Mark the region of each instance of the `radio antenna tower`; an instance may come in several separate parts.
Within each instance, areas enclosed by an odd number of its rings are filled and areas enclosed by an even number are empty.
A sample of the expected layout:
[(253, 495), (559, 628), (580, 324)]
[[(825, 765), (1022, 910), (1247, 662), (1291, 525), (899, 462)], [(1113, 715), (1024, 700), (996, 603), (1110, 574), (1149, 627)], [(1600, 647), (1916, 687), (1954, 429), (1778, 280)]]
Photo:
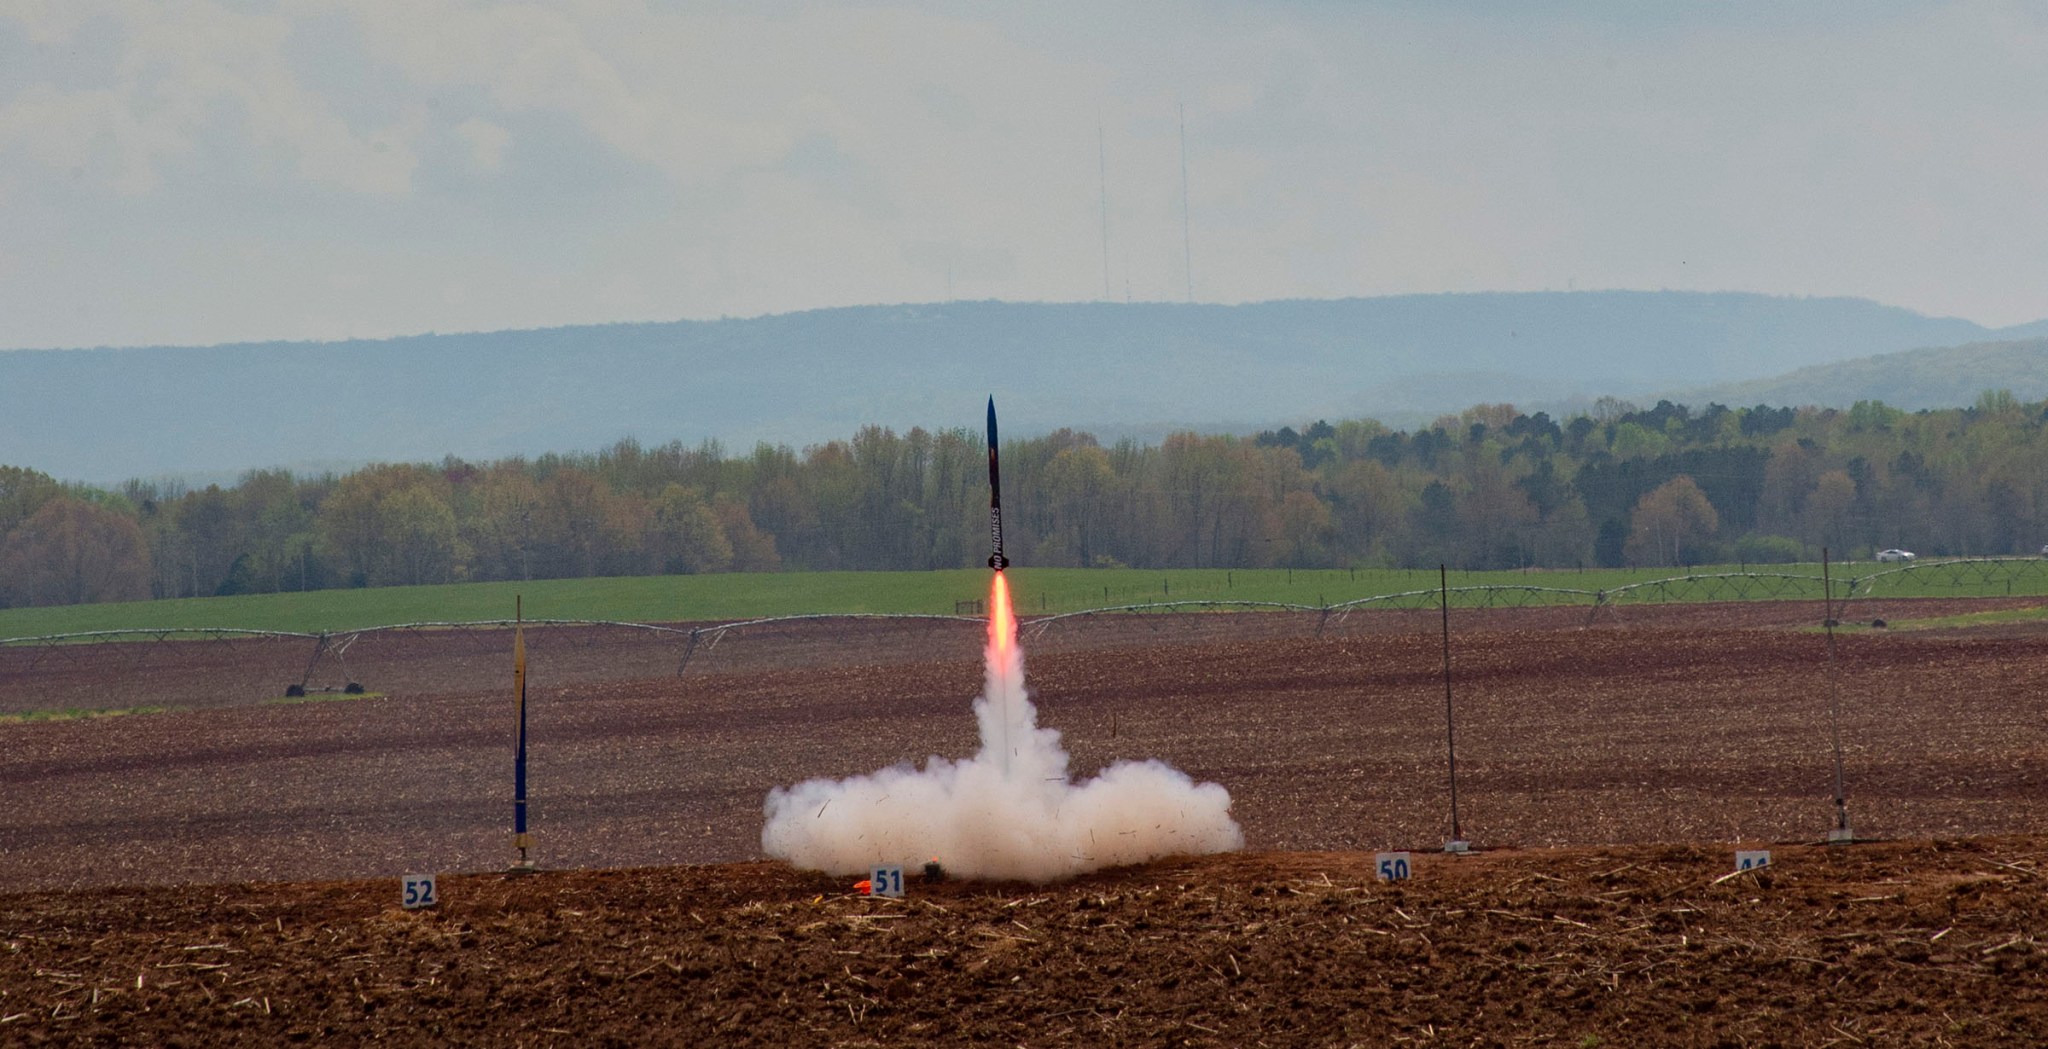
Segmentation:
[(1106, 149), (1104, 127), (1098, 114), (1098, 145), (1102, 260), (1105, 300), (1110, 300), (1113, 295), (1110, 272), (1109, 235), (1109, 224), (1107, 204), (1106, 175)]
[(1184, 252), (1184, 268), (1186, 279), (1186, 296), (1189, 303), (1193, 303), (1192, 282), (1191, 245), (1188, 200), (1188, 177), (1185, 114), (1185, 102), (1179, 104), (1180, 153), (1182, 182), (1183, 228)]

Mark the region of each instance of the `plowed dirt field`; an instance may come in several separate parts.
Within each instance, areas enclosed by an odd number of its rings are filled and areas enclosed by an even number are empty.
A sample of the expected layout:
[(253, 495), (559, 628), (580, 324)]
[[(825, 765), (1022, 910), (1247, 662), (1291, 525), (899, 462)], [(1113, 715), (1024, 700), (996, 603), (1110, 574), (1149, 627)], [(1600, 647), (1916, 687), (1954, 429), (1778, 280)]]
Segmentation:
[(1726, 850), (1681, 846), (1534, 850), (1419, 859), (1410, 882), (1376, 882), (1368, 854), (1243, 854), (1100, 873), (1054, 887), (914, 884), (901, 902), (848, 894), (844, 882), (765, 864), (443, 878), (438, 910), (401, 911), (392, 880), (142, 889), (0, 897), (0, 1042), (186, 1045), (324, 1043), (749, 1046), (997, 1045), (1001, 1046), (1758, 1045), (2041, 1045), (2048, 1036), (2048, 972), (2040, 838), (1777, 848), (1769, 871), (1728, 877)]
[[(675, 654), (589, 636), (535, 648), (532, 715), (537, 876), (488, 874), (508, 860), (510, 713), (502, 638), (416, 634), (348, 667), (383, 697), (276, 707), (206, 665), (239, 666), (236, 645), (64, 652), (60, 680), (0, 652), (0, 705), (45, 710), (53, 695), (105, 697), (76, 707), (171, 706), (169, 713), (0, 725), (0, 921), (0, 1043), (273, 1044), (284, 1040), (678, 1045), (1089, 1044), (2021, 1045), (2048, 1042), (2043, 856), (2048, 850), (2048, 637), (2021, 628), (1969, 633), (1866, 631), (1842, 637), (1831, 661), (1812, 606), (1713, 606), (1595, 623), (1568, 609), (1456, 616), (1452, 660), (1460, 832), (1484, 851), (1456, 860), (1434, 852), (1451, 833), (1441, 642), (1432, 616), (1389, 613), (1324, 633), (1155, 617), (1025, 642), (1042, 722), (1061, 730), (1081, 776), (1121, 757), (1159, 757), (1231, 791), (1251, 852), (1095, 874), (1060, 886), (916, 884), (901, 903), (853, 896), (847, 881), (757, 861), (762, 800), (771, 786), (974, 749), (967, 704), (981, 684), (972, 634), (840, 627), (712, 652), (677, 679)], [(1832, 824), (1836, 737), (1857, 846), (1809, 846)], [(398, 874), (442, 872), (438, 910), (399, 910)], [(1415, 849), (1413, 881), (1376, 882), (1373, 850)], [(1736, 847), (1773, 849), (1772, 870), (1727, 878)], [(1895, 602), (1857, 614), (1897, 618), (1956, 610), (1956, 603)]]

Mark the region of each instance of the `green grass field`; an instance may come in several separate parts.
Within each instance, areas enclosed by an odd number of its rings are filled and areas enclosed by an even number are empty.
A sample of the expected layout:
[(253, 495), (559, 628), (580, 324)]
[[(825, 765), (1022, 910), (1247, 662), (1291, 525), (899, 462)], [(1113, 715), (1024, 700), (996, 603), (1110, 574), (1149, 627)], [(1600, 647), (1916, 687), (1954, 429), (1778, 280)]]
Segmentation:
[[(2048, 621), (2048, 606), (1910, 619), (1896, 619), (1888, 621), (1886, 629), (1894, 631), (1936, 630)], [(1868, 632), (1873, 629), (1858, 622), (1845, 623), (1843, 629), (1850, 632)]]
[[(586, 579), (365, 589), (26, 609), (0, 609), (0, 639), (120, 629), (243, 628), (315, 633), (395, 624), (510, 619), (518, 596), (529, 619), (582, 619), (644, 622), (722, 621), (798, 613), (889, 613), (952, 614), (987, 594), (988, 573), (980, 568), (953, 571), (780, 573)], [(1320, 606), (1380, 595), (1435, 589), (1436, 570), (1221, 570), (1047, 569), (1016, 567), (1009, 572), (1019, 614), (1030, 616), (1111, 606), (1169, 601), (1251, 601)], [(2048, 562), (2035, 559), (1962, 572), (1929, 562), (1876, 580), (1873, 592), (1886, 596), (2048, 596)], [(1742, 572), (1744, 566), (1726, 565), (1690, 569), (1546, 570), (1449, 573), (1451, 587), (1504, 586), (1604, 590), (1657, 580)], [(1813, 578), (1782, 596), (1818, 597), (1819, 565), (1750, 566), (1750, 570)], [(1676, 583), (1659, 594), (1660, 599), (1729, 599), (1700, 587)], [(1835, 566), (1836, 594), (1842, 596), (1843, 580), (1896, 567), (1860, 563)], [(1584, 599), (1561, 595), (1550, 600), (1577, 604)]]
[(171, 708), (158, 706), (140, 706), (124, 708), (81, 708), (0, 713), (0, 725), (37, 723), (163, 713)]

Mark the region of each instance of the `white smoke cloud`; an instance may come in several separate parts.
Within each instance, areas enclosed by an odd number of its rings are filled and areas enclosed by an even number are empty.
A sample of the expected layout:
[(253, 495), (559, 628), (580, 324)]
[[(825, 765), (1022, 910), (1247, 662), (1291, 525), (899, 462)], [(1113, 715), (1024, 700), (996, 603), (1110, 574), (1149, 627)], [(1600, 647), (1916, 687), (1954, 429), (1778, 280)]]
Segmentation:
[(1138, 863), (1166, 856), (1216, 853), (1243, 847), (1242, 831), (1229, 815), (1230, 795), (1218, 783), (1197, 784), (1184, 773), (1156, 760), (1116, 763), (1088, 782), (1072, 783), (1058, 731), (1040, 727), (1025, 688), (1020, 648), (987, 648), (987, 689), (973, 704), (983, 745), (973, 757), (957, 762), (933, 755), (921, 770), (907, 763), (843, 780), (815, 779), (768, 794), (762, 840), (765, 853), (802, 868), (842, 875), (864, 873), (877, 863), (914, 867), (935, 856), (954, 877), (1050, 882), (1100, 868)]

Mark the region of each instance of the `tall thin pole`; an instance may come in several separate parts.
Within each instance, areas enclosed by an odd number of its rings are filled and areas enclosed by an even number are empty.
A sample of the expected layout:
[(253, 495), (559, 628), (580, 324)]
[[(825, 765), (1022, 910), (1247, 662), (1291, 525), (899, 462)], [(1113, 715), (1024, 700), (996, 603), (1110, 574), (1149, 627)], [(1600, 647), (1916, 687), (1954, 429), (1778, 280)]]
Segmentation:
[(1823, 547), (1824, 609), (1824, 628), (1826, 633), (1829, 685), (1829, 726), (1834, 768), (1834, 803), (1836, 810), (1835, 834), (1830, 836), (1831, 841), (1849, 838), (1850, 826), (1846, 810), (1843, 755), (1839, 727), (1839, 674), (1835, 631), (1836, 617), (1833, 603), (1829, 551)]
[(1179, 104), (1180, 159), (1181, 163), (1183, 220), (1184, 258), (1184, 269), (1186, 280), (1186, 296), (1188, 302), (1193, 303), (1190, 223), (1185, 112), (1185, 102)]
[(515, 869), (531, 869), (532, 863), (529, 852), (527, 777), (527, 663), (523, 635), (523, 599), (515, 595), (515, 624), (514, 669), (516, 693), (517, 722), (514, 769), (515, 781), (514, 816), (515, 820), (514, 844), (520, 854)]
[(1105, 301), (1111, 300), (1113, 296), (1110, 272), (1109, 237), (1109, 224), (1107, 204), (1106, 175), (1106, 149), (1105, 136), (1102, 122), (1098, 117), (1098, 144), (1102, 261)]
[(1459, 813), (1455, 751), (1455, 738), (1452, 694), (1451, 655), (1449, 635), (1447, 567), (1440, 563), (1440, 606), (1442, 622), (1442, 646), (1447, 750), (1449, 758), (1449, 779), (1453, 842), (1463, 842)]

